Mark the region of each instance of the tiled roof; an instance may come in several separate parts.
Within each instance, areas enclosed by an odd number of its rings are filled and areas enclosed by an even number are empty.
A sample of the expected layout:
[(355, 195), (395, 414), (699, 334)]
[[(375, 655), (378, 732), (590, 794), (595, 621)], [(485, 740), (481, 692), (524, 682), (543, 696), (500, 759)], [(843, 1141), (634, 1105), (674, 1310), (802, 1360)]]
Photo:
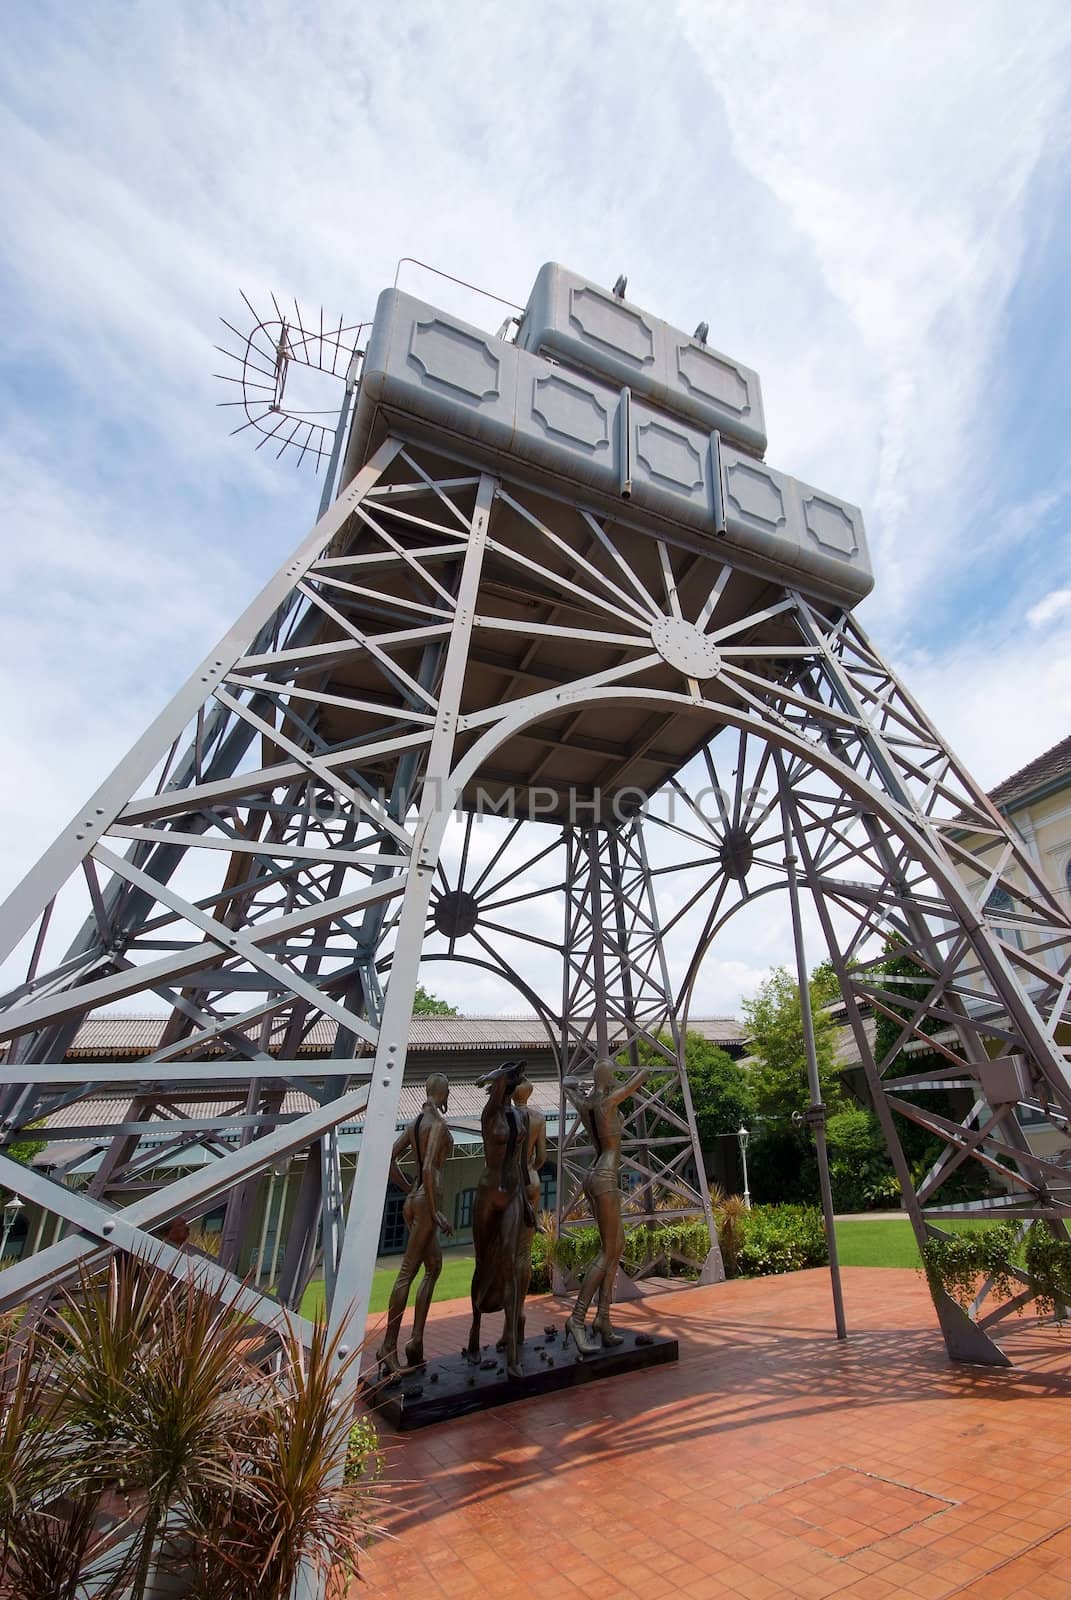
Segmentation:
[[(537, 1017), (458, 1017), (423, 1015), (412, 1018), (409, 1053), (453, 1051), (509, 1051), (549, 1047), (547, 1031)], [(149, 1017), (107, 1015), (84, 1020), (68, 1052), (68, 1058), (136, 1058), (158, 1048), (166, 1021), (163, 1016)], [(692, 1018), (688, 1027), (714, 1043), (737, 1043), (743, 1039), (743, 1027), (734, 1017)], [(298, 1051), (302, 1055), (328, 1055), (337, 1029), (332, 1020), (320, 1018), (314, 1023)], [(273, 1040), (272, 1048), (277, 1049), (279, 1040)]]
[[(127, 1097), (92, 1097), (62, 1108), (43, 1119), (42, 1131), (46, 1134), (86, 1126), (109, 1126), (123, 1122), (130, 1102)], [(486, 1098), (485, 1091), (472, 1083), (451, 1084), (447, 1118), (457, 1132), (479, 1133), (479, 1120)], [(187, 1097), (171, 1103), (177, 1115), (202, 1120), (240, 1113), (243, 1108), (235, 1098), (214, 1097)], [(47, 1167), (89, 1154), (109, 1137), (105, 1133), (94, 1140), (50, 1139), (34, 1160), (34, 1166)], [(553, 1081), (535, 1082), (529, 1103), (553, 1120), (559, 1112), (559, 1086)], [(423, 1084), (404, 1084), (401, 1091), (398, 1113), (398, 1125), (411, 1121), (421, 1109), (425, 1096)], [(170, 1142), (180, 1130), (174, 1121), (157, 1117), (147, 1120), (145, 1136), (163, 1145)], [(288, 1089), (284, 1095), (281, 1110), (286, 1115), (299, 1115), (313, 1109), (317, 1103), (306, 1093)], [(359, 1113), (348, 1120), (340, 1131), (358, 1133), (363, 1125), (363, 1114)]]
[[(834, 1065), (838, 1071), (845, 1071), (860, 1065), (860, 1056), (853, 1029), (846, 1025), (838, 1029), (834, 1037)], [(864, 1034), (872, 1051), (874, 1047), (876, 1028), (876, 1019), (872, 1014), (863, 1018)]]
[(989, 792), (989, 798), (998, 806), (1009, 806), (1040, 789), (1044, 788), (1065, 778), (1071, 783), (1071, 735), (1004, 780)]
[[(44, 1119), (44, 1127), (48, 1130), (123, 1121), (129, 1102), (128, 1098), (117, 1096), (94, 1096), (59, 1109)], [(200, 1119), (240, 1114), (243, 1108), (237, 1104), (237, 1097), (196, 1097), (187, 1094), (173, 1104), (179, 1115)], [(448, 1121), (466, 1121), (480, 1116), (486, 1099), (486, 1091), (472, 1083), (451, 1084), (448, 1113)], [(424, 1105), (425, 1091), (423, 1084), (406, 1084), (402, 1087), (398, 1115), (399, 1121), (409, 1121)], [(556, 1112), (559, 1106), (559, 1089), (556, 1083), (545, 1080), (534, 1084), (530, 1103), (542, 1110)], [(283, 1114), (300, 1114), (314, 1109), (318, 1102), (304, 1092), (287, 1089), (281, 1109)], [(158, 1118), (152, 1122), (153, 1131), (163, 1133), (173, 1129), (173, 1123)], [(358, 1127), (362, 1119), (359, 1113), (351, 1124)]]

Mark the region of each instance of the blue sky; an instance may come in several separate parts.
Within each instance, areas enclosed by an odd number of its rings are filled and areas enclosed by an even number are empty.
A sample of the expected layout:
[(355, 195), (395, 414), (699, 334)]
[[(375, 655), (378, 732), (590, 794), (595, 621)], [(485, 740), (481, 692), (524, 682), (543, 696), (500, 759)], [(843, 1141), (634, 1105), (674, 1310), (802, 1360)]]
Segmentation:
[[(608, 284), (626, 270), (634, 299), (687, 328), (707, 319), (712, 342), (760, 370), (774, 464), (863, 506), (878, 577), (861, 617), (979, 777), (993, 783), (1067, 732), (1071, 689), (1071, 470), (1067, 460), (1069, 16), (1064, 6), (900, 0), (882, 9), (841, 4), (418, 4), (192, 0), (184, 5), (10, 0), (0, 13), (0, 288), (0, 501), (5, 545), (0, 701), (15, 784), (0, 802), (0, 892), (13, 883), (301, 535), (316, 510), (318, 482), (228, 436), (231, 413), (215, 409), (218, 319), (272, 289), (353, 319), (368, 317), (401, 256), (413, 255), (523, 302), (540, 262), (554, 257)], [(767, 947), (761, 940), (711, 981), (710, 1009), (732, 1008)], [(446, 303), (494, 325), (497, 314), (460, 296)], [(414, 272), (406, 286), (438, 294)]]

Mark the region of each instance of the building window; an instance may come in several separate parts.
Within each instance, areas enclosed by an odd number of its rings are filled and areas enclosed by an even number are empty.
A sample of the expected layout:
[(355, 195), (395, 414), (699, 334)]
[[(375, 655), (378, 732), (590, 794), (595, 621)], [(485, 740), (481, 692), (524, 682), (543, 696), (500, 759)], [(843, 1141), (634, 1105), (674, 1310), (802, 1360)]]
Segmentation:
[(379, 1254), (396, 1254), (404, 1251), (408, 1238), (408, 1229), (404, 1219), (403, 1210), (407, 1196), (392, 1186), (388, 1191), (384, 1207), (379, 1246)]
[(550, 1211), (554, 1209), (556, 1202), (557, 1179), (556, 1166), (549, 1162), (544, 1164), (540, 1171), (541, 1203), (542, 1209)]
[(456, 1229), (467, 1229), (471, 1228), (476, 1191), (474, 1187), (457, 1192), (455, 1199), (455, 1215), (454, 1224)]
[[(1011, 895), (1004, 888), (997, 886), (990, 894), (985, 905), (985, 910), (993, 916), (1014, 912), (1014, 903)], [(1019, 930), (997, 925), (994, 930), (1004, 942), (1022, 949), (1022, 938)]]

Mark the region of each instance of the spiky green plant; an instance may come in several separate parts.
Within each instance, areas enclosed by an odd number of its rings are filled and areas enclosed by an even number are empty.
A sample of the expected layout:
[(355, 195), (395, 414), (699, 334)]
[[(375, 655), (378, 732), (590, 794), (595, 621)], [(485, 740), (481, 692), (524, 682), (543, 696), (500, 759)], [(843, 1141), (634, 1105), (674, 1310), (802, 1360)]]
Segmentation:
[(234, 1481), (235, 1440), (249, 1407), (246, 1390), (258, 1377), (246, 1359), (251, 1331), (232, 1301), (217, 1302), (190, 1282), (177, 1282), (125, 1259), (111, 1263), (103, 1274), (82, 1277), (80, 1288), (54, 1317), (52, 1329), (64, 1391), (65, 1432), (81, 1462), (84, 1487), (118, 1486), (133, 1496), (132, 1536), (117, 1582), (128, 1584), (131, 1600), (143, 1600), (161, 1543), (171, 1526), (191, 1527), (193, 1500), (201, 1494), (229, 1492)]
[(84, 1473), (76, 1442), (62, 1429), (63, 1387), (56, 1375), (50, 1341), (29, 1324), (6, 1318), (0, 1325), (0, 1600), (71, 1600), (78, 1593), (82, 1566), (102, 1545), (97, 1519), (99, 1493), (81, 1486)]
[(323, 1323), (316, 1323), (307, 1347), (293, 1329), (284, 1336), (279, 1375), (259, 1396), (242, 1449), (242, 1469), (233, 1476), (229, 1493), (201, 1506), (202, 1540), (198, 1592), (225, 1600), (252, 1593), (260, 1600), (286, 1600), (303, 1562), (322, 1573), (356, 1574), (360, 1553), (375, 1528), (368, 1481), (355, 1471), (352, 1450), (353, 1413), (351, 1395), (359, 1349), (339, 1360), (339, 1334), (329, 1338)]
[(191, 1249), (213, 1258), (218, 1258), (221, 1250), (222, 1240), (222, 1234), (217, 1231), (209, 1232), (198, 1226), (190, 1230), (188, 1242)]
[(712, 1186), (710, 1193), (719, 1243), (727, 1276), (734, 1277), (739, 1273), (739, 1258), (745, 1235), (746, 1221), (750, 1208), (741, 1195), (727, 1195), (716, 1186)]

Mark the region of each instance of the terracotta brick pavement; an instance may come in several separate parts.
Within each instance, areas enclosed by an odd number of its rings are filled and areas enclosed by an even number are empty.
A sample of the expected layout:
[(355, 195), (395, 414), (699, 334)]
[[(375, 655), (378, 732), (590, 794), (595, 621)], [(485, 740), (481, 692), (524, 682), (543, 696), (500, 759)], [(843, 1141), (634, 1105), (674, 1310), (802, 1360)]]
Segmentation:
[[(590, 1600), (826, 1600), (1071, 1600), (1071, 1334), (1014, 1319), (1002, 1340), (1015, 1370), (976, 1369), (948, 1364), (925, 1287), (915, 1272), (857, 1268), (844, 1271), (850, 1340), (842, 1347), (833, 1339), (828, 1273), (816, 1271), (663, 1294), (616, 1308), (620, 1323), (677, 1334), (680, 1363), (614, 1378), (403, 1436), (388, 1433), (386, 1538), (369, 1550), (355, 1595), (390, 1595), (399, 1600), (555, 1600), (582, 1594)], [(468, 1324), (463, 1304), (433, 1306), (428, 1353), (460, 1349)], [(563, 1302), (530, 1301), (529, 1328), (564, 1317)], [(485, 1339), (498, 1335), (498, 1318), (485, 1319)]]

